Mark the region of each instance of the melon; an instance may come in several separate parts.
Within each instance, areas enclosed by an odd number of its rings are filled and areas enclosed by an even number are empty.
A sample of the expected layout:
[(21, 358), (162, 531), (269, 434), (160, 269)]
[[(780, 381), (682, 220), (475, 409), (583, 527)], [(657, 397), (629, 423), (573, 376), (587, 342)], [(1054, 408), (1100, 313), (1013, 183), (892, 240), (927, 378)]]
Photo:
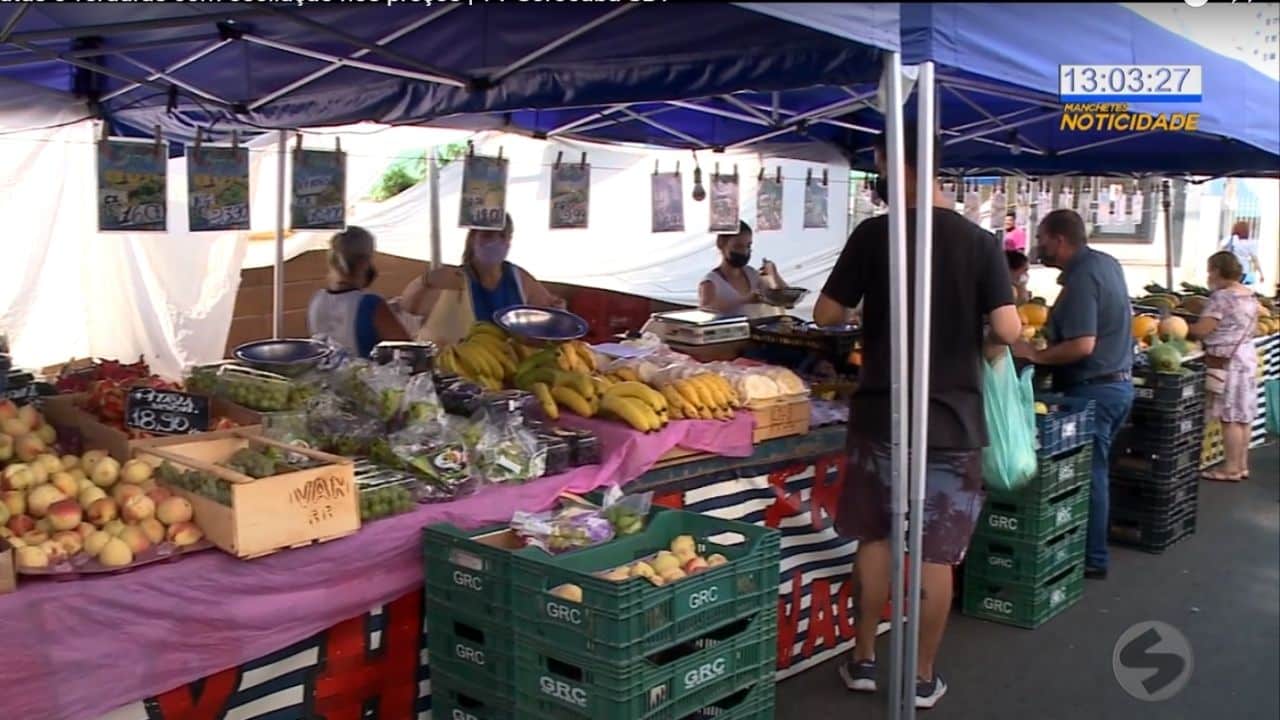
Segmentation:
[(1135, 340), (1142, 341), (1158, 331), (1159, 323), (1158, 319), (1153, 315), (1139, 315), (1134, 317), (1132, 323), (1132, 334)]
[(1189, 329), (1187, 323), (1183, 318), (1176, 316), (1169, 316), (1160, 321), (1158, 327), (1158, 331), (1162, 338), (1169, 340), (1182, 340), (1187, 337)]
[(1024, 325), (1029, 325), (1035, 327), (1042, 327), (1048, 321), (1048, 309), (1045, 305), (1033, 302), (1029, 302), (1018, 306), (1017, 311), (1020, 319)]

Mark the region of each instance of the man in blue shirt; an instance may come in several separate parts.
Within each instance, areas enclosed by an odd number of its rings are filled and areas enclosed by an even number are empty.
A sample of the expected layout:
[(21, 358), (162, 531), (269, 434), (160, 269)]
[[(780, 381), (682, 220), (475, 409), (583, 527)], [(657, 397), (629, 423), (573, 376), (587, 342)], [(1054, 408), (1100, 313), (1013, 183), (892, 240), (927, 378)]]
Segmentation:
[(1055, 390), (1069, 396), (1095, 401), (1095, 417), (1086, 559), (1086, 577), (1105, 578), (1109, 560), (1107, 544), (1109, 525), (1109, 470), (1111, 445), (1133, 405), (1131, 311), (1123, 269), (1113, 257), (1088, 247), (1084, 220), (1073, 210), (1061, 209), (1049, 213), (1039, 225), (1036, 238), (1043, 264), (1063, 270), (1058, 280), (1062, 288), (1048, 320), (1049, 346), (1039, 351), (1024, 340), (1014, 344), (1015, 356), (1052, 369)]

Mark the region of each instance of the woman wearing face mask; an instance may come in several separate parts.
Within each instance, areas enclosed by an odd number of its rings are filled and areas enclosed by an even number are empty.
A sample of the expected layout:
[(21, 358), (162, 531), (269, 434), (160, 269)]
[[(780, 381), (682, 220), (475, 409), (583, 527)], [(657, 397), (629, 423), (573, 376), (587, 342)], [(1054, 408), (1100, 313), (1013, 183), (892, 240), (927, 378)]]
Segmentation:
[(461, 268), (439, 268), (412, 282), (402, 295), (399, 303), (402, 311), (425, 319), (416, 339), (451, 345), (464, 338), (477, 320), (490, 321), (496, 311), (516, 305), (564, 308), (564, 301), (554, 296), (528, 272), (507, 260), (514, 227), (512, 218), (507, 214), (503, 230), (469, 230), (465, 243)]
[(752, 310), (748, 306), (762, 303), (761, 292), (767, 282), (769, 286), (779, 289), (788, 287), (771, 261), (765, 260), (759, 272), (750, 266), (753, 232), (748, 224), (740, 221), (738, 232), (718, 235), (716, 243), (723, 259), (717, 267), (705, 276), (699, 287), (699, 306), (703, 311), (725, 315), (746, 315)]
[(383, 298), (367, 289), (378, 275), (372, 263), (375, 250), (375, 240), (371, 233), (360, 227), (352, 226), (331, 236), (328, 257), (329, 270), (327, 287), (314, 295), (308, 307), (308, 324), (311, 335), (324, 335), (358, 357), (368, 357), (373, 347), (380, 342), (388, 340), (409, 340), (409, 335)]

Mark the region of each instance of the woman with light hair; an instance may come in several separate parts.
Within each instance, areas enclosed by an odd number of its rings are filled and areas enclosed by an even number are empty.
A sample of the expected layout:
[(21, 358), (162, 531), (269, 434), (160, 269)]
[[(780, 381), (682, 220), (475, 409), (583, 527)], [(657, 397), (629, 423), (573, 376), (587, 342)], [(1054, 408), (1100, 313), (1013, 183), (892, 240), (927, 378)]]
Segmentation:
[(383, 298), (368, 289), (378, 275), (372, 261), (377, 247), (373, 235), (362, 227), (352, 226), (331, 236), (328, 257), (329, 269), (326, 288), (316, 292), (308, 307), (308, 327), (312, 335), (323, 335), (357, 357), (366, 358), (379, 342), (393, 340), (409, 340), (410, 336)]

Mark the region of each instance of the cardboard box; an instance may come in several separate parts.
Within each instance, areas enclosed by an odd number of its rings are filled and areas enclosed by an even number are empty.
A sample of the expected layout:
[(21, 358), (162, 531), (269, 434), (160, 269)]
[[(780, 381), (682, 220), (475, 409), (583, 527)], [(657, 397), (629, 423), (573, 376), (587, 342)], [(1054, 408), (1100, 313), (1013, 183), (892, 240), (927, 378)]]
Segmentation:
[[(96, 417), (80, 407), (84, 394), (65, 394), (45, 398), (42, 405), (42, 411), (47, 421), (55, 426), (76, 430), (81, 434), (85, 449), (97, 449), (106, 450), (113, 457), (123, 463), (133, 457), (133, 445), (142, 440), (130, 440), (126, 433), (102, 422)], [(211, 398), (211, 417), (226, 417), (242, 427), (255, 427), (261, 424), (261, 414), (219, 398)], [(186, 437), (199, 437), (204, 434), (198, 434)]]

